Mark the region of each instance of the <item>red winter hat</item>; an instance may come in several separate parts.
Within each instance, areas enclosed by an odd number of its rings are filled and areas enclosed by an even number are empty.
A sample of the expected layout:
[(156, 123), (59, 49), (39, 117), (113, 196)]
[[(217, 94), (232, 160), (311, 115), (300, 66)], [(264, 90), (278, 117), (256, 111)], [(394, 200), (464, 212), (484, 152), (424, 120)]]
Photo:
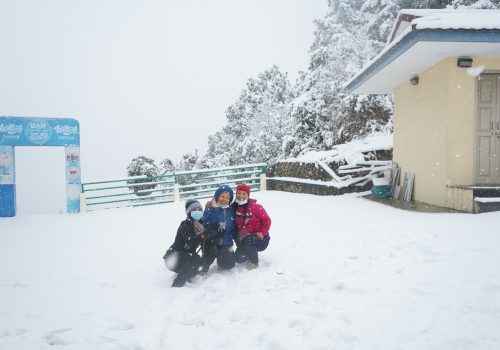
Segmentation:
[(236, 191), (241, 191), (246, 192), (249, 196), (250, 194), (250, 187), (248, 185), (244, 184), (240, 184), (236, 187)]

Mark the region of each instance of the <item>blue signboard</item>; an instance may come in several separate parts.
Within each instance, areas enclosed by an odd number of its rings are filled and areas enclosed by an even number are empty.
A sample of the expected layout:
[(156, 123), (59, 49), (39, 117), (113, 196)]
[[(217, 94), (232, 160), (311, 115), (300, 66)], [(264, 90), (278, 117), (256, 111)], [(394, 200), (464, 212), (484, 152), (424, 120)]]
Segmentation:
[(66, 173), (67, 213), (75, 213), (79, 212), (80, 208), (80, 195), (81, 185), (80, 162), (80, 151), (79, 147), (66, 147), (65, 151), (66, 163)]
[(10, 146), (4, 146), (0, 145), (0, 184), (15, 184), (14, 173), (14, 147)]
[(16, 208), (16, 196), (14, 164), (15, 164), (14, 153), (14, 146), (4, 146), (0, 145), (0, 217), (8, 217), (15, 216)]
[(78, 146), (80, 143), (80, 135), (79, 124), (77, 120), (66, 118), (40, 118), (18, 117), (0, 117), (0, 145), (21, 146)]
[(81, 185), (80, 162), (80, 137), (79, 122), (73, 119), (62, 118), (9, 117), (0, 117), (0, 217), (8, 217), (16, 215), (15, 154), (15, 146), (65, 146), (67, 209), (67, 213), (77, 213), (80, 209), (80, 189)]

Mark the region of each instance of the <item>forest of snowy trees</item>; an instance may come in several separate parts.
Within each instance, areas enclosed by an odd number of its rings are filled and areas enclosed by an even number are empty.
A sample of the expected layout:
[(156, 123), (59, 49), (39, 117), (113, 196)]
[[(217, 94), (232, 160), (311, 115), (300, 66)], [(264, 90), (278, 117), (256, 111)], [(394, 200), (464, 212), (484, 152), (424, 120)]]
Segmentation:
[[(271, 164), (288, 157), (294, 157), (308, 150), (328, 150), (334, 145), (342, 143), (379, 131), (392, 132), (392, 100), (390, 95), (346, 95), (342, 86), (385, 46), (399, 10), (405, 8), (449, 8), (500, 9), (500, 0), (328, 0), (328, 10), (324, 18), (315, 21), (316, 29), (310, 51), (310, 63), (306, 71), (301, 71), (296, 82), (292, 83), (288, 80), (287, 74), (274, 65), (254, 78), (250, 78), (236, 101), (226, 109), (227, 123), (221, 130), (208, 137), (208, 151), (201, 157), (196, 154), (185, 154), (180, 162), (174, 165), (171, 160), (165, 159), (158, 166), (158, 173), (162, 174), (169, 171), (257, 163)], [(133, 163), (141, 157), (133, 160), (129, 168), (138, 169)]]

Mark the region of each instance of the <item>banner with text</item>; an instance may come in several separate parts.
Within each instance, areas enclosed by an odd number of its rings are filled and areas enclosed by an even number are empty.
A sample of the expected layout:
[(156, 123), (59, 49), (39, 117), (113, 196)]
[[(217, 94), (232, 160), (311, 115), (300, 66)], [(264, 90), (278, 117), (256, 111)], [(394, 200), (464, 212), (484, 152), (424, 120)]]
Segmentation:
[(66, 118), (41, 118), (19, 117), (0, 117), (0, 145), (25, 146), (78, 146), (80, 143), (80, 135), (79, 124), (77, 120)]

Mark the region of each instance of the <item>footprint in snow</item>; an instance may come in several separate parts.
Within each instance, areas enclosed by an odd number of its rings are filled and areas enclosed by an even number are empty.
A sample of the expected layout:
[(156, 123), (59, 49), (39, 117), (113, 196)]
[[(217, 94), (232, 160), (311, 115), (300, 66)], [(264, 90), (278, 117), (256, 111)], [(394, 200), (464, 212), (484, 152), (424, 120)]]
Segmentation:
[(348, 325), (352, 325), (352, 321), (351, 320), (346, 314), (342, 313), (338, 316), (338, 319), (342, 321), (344, 324)]
[(28, 284), (25, 284), (21, 282), (16, 282), (11, 285), (15, 288), (24, 288), (28, 287)]
[(276, 274), (281, 275), (285, 274), (285, 268), (282, 266), (277, 266), (275, 270)]
[(72, 330), (72, 328), (66, 328), (64, 329), (60, 329), (52, 331), (46, 334), (44, 337), (45, 342), (49, 345), (66, 345), (71, 344), (71, 342), (61, 337), (62, 334), (68, 332)]
[(116, 322), (107, 329), (110, 331), (126, 331), (130, 330), (134, 328), (134, 324), (131, 323), (126, 321), (118, 321)]
[(21, 335), (29, 331), (30, 330), (24, 329), (17, 329), (13, 330), (6, 330), (0, 331), (0, 338), (7, 337), (13, 337)]
[(125, 344), (118, 343), (114, 344), (116, 349), (123, 350), (142, 350), (146, 349), (137, 344)]

